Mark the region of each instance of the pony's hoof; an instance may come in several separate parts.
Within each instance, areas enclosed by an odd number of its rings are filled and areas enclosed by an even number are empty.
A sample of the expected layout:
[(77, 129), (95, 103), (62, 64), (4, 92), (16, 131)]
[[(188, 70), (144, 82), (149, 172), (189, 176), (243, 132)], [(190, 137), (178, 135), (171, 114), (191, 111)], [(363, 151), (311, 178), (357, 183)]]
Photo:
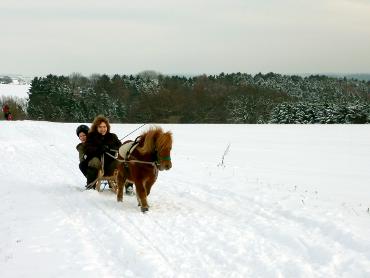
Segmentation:
[(142, 206), (141, 210), (144, 214), (146, 212), (150, 209), (148, 208), (143, 208)]
[(117, 202), (123, 202), (123, 198), (117, 198)]

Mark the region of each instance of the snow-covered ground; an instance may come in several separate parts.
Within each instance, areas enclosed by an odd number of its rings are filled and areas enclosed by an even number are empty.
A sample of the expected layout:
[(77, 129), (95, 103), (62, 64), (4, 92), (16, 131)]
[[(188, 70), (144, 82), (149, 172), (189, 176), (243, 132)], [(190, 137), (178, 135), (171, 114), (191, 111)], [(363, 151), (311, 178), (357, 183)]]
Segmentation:
[[(242, 277), (370, 277), (370, 183), (370, 125), (307, 125), (303, 126), (247, 125), (161, 125), (166, 130), (172, 130), (174, 137), (172, 156), (173, 169), (161, 173), (149, 197), (150, 211), (144, 215), (138, 208), (135, 197), (124, 196), (124, 203), (117, 203), (113, 192), (81, 191), (85, 181), (78, 169), (78, 156), (75, 146), (78, 142), (75, 132), (76, 124), (24, 121), (10, 122), (0, 121), (0, 175), (1, 181), (0, 208), (0, 277)], [(121, 138), (139, 125), (114, 124), (111, 129)], [(223, 167), (218, 166), (226, 149), (230, 145)], [(129, 137), (134, 138), (140, 133), (136, 132)]]
[(9, 96), (13, 97), (24, 98), (28, 98), (28, 92), (30, 88), (30, 85), (16, 84), (0, 84), (0, 97), (4, 96), (9, 97)]

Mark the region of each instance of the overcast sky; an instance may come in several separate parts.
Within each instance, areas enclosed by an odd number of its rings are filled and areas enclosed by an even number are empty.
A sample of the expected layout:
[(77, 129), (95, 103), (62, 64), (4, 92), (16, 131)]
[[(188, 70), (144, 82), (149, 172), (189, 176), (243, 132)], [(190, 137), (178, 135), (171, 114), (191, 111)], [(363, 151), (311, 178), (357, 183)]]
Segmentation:
[(257, 73), (261, 72), (294, 73), (361, 73), (370, 72), (370, 0), (176, 0), (84, 0), (80, 1), (70, 0), (53, 1), (49, 0), (0, 0), (0, 73), (18, 73), (27, 75), (66, 74), (77, 72), (87, 75), (92, 73), (123, 74), (137, 73), (144, 70), (155, 70), (165, 74), (183, 73), (187, 74), (233, 72)]

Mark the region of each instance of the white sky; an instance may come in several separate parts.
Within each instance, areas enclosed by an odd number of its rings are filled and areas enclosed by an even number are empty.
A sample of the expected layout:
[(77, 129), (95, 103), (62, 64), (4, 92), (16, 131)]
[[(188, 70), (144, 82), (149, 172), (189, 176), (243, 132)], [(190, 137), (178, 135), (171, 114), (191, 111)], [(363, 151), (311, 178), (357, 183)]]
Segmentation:
[(61, 1), (39, 0), (0, 0), (0, 73), (15, 73), (37, 75), (50, 73), (59, 74), (69, 74), (73, 72), (79, 72), (87, 75), (92, 73), (125, 74), (135, 73), (145, 70), (154, 70), (164, 73), (201, 73), (240, 72), (255, 73), (260, 72), (299, 73), (350, 72), (361, 73), (370, 72), (370, 0), (243, 0), (188, 0), (184, 1), (170, 0), (105, 0)]

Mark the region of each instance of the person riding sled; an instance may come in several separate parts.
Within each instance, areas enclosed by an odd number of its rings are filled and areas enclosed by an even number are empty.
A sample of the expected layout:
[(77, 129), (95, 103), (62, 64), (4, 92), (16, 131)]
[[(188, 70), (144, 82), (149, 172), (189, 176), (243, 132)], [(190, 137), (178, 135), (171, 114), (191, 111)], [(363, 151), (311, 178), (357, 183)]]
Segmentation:
[[(120, 146), (122, 145), (116, 134), (110, 132), (110, 124), (107, 118), (102, 115), (98, 115), (94, 120), (87, 136), (85, 144), (85, 153), (84, 157), (87, 162), (87, 168), (86, 172), (87, 182), (87, 189), (95, 188), (94, 180), (96, 181), (100, 169), (104, 168), (104, 175), (109, 176), (113, 174), (119, 163), (114, 157)], [(126, 194), (130, 195), (133, 191), (132, 184), (126, 188)]]
[(87, 177), (88, 161), (86, 161), (85, 156), (85, 144), (87, 137), (87, 135), (89, 131), (89, 127), (86, 125), (81, 125), (77, 127), (76, 132), (76, 133), (80, 140), (80, 142), (76, 147), (77, 150), (79, 154), (79, 162), (80, 160), (79, 167), (80, 171), (82, 172), (85, 177)]
[[(98, 115), (94, 120), (91, 127), (86, 139), (85, 146), (85, 158), (88, 164), (86, 176), (88, 185), (92, 183), (97, 179), (99, 170), (104, 166), (104, 174), (106, 175), (113, 174), (114, 169), (117, 167), (118, 163), (115, 159), (106, 154), (108, 153), (115, 157), (115, 151), (118, 150), (121, 145), (121, 143), (116, 134), (110, 132), (110, 125), (108, 119), (102, 115)], [(95, 188), (94, 184), (91, 188)]]

